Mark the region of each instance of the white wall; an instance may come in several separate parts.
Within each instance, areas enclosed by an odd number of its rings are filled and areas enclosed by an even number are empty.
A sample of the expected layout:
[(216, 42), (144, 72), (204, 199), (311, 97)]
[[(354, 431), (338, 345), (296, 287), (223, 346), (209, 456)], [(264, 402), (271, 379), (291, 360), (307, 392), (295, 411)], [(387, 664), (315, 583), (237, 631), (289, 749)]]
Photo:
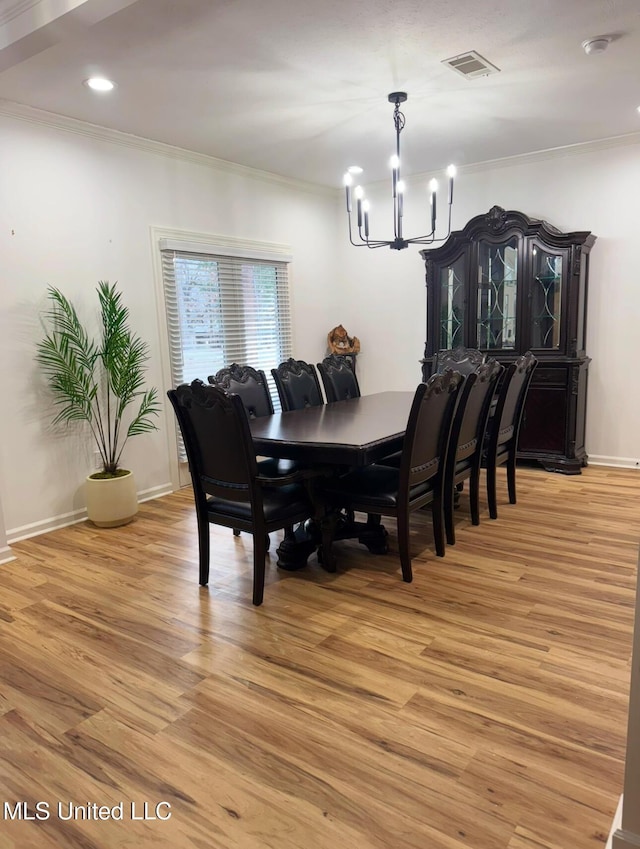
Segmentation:
[[(28, 120), (0, 114), (0, 369), (4, 400), (0, 424), (0, 493), (7, 536), (11, 540), (83, 515), (83, 478), (93, 470), (93, 445), (88, 438), (65, 428), (52, 431), (50, 398), (34, 364), (34, 345), (41, 336), (39, 315), (46, 306), (46, 284), (56, 285), (73, 300), (82, 316), (90, 319), (97, 311), (95, 287), (99, 279), (118, 281), (131, 312), (132, 326), (151, 346), (149, 381), (165, 394), (160, 358), (150, 235), (152, 225), (291, 245), (294, 260), (291, 267), (295, 356), (315, 362), (325, 354), (326, 332), (337, 323), (332, 305), (335, 282), (335, 203), (333, 195), (236, 168), (226, 172), (205, 163), (205, 157), (181, 157), (158, 145), (135, 143), (115, 134), (97, 134), (75, 122), (59, 121), (67, 130), (38, 122), (35, 111), (25, 110)], [(134, 437), (125, 450), (124, 465), (133, 469), (140, 492), (152, 494), (170, 486), (167, 421), (160, 418), (162, 432)]]
[[(33, 109), (9, 114), (0, 114), (0, 371), (4, 399), (0, 425), (0, 497), (9, 541), (83, 515), (82, 480), (92, 468), (92, 444), (84, 435), (51, 429), (51, 402), (34, 363), (34, 345), (41, 335), (39, 316), (45, 305), (46, 284), (56, 285), (74, 300), (85, 317), (95, 314), (95, 285), (99, 279), (118, 280), (131, 309), (133, 326), (152, 347), (149, 381), (164, 393), (150, 236), (151, 225), (288, 244), (292, 247), (294, 354), (315, 363), (325, 354), (326, 332), (339, 322), (362, 340), (358, 372), (364, 392), (412, 388), (418, 383), (425, 335), (424, 267), (416, 249), (401, 251), (357, 249), (348, 245), (342, 192), (331, 194), (232, 166), (225, 170), (206, 159), (61, 119), (47, 118)], [(588, 347), (591, 358), (586, 447), (592, 459), (634, 464), (640, 457), (637, 428), (640, 412), (640, 393), (629, 364), (640, 312), (640, 286), (637, 279), (637, 233), (640, 215), (640, 145), (599, 145), (468, 169), (457, 182), (454, 229), (496, 204), (545, 219), (563, 230), (591, 230), (599, 237), (592, 252)], [(160, 432), (133, 439), (123, 460), (135, 471), (139, 490), (150, 495), (170, 484), (168, 416)], [(405, 219), (407, 232), (426, 229), (425, 181), (409, 181)], [(384, 236), (390, 229), (387, 186), (373, 192), (372, 232)]]
[[(598, 238), (591, 255), (587, 352), (594, 362), (590, 365), (587, 422), (587, 449), (592, 461), (633, 465), (640, 460), (640, 381), (635, 370), (632, 349), (640, 332), (640, 277), (638, 256), (640, 228), (640, 142), (629, 144), (593, 145), (470, 168), (457, 179), (453, 227), (458, 230), (474, 215), (486, 213), (494, 204), (543, 219), (562, 230), (591, 230)], [(419, 364), (425, 341), (426, 298), (423, 263), (415, 247), (399, 252), (383, 249), (352, 248), (347, 241), (343, 199), (336, 203), (342, 223), (342, 290), (345, 300), (341, 322), (361, 339), (362, 349), (358, 364), (363, 392), (373, 392), (385, 388), (410, 389), (420, 380)], [(405, 235), (418, 235), (427, 229), (427, 180), (409, 181), (405, 209)], [(389, 187), (375, 186), (372, 194), (371, 237), (388, 238), (391, 229)]]
[[(4, 514), (1, 496), (0, 499), (0, 564), (4, 563), (10, 560), (14, 559), (10, 548), (7, 543), (6, 527), (4, 521)], [(3, 478), (0, 472), (0, 480)]]

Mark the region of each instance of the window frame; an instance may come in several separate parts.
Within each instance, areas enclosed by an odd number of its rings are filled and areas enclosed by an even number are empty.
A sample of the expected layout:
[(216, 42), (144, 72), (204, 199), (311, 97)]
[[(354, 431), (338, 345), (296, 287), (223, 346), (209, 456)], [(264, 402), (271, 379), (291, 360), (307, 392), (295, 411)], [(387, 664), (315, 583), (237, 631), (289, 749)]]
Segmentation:
[[(166, 390), (173, 387), (169, 323), (162, 265), (163, 251), (176, 251), (207, 256), (234, 257), (248, 261), (285, 263), (287, 267), (286, 282), (290, 327), (290, 344), (293, 345), (291, 274), (292, 253), (288, 245), (264, 242), (157, 227), (150, 227), (155, 288), (163, 383)], [(165, 402), (165, 413), (171, 480), (174, 490), (189, 484), (190, 480), (187, 465), (179, 459), (180, 447), (179, 436), (171, 404)], [(206, 380), (207, 375), (201, 375), (202, 379)]]

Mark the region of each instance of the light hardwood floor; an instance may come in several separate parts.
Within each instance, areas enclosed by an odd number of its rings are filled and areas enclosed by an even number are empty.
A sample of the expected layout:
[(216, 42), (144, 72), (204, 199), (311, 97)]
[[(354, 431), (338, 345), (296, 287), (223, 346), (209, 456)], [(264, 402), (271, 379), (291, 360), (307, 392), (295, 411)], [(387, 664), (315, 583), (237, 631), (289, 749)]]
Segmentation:
[[(484, 502), (479, 528), (470, 526), (466, 496), (457, 515), (457, 543), (443, 559), (435, 557), (428, 513), (412, 515), (413, 585), (401, 582), (392, 520), (385, 523), (391, 532), (392, 554), (375, 558), (355, 543), (337, 543), (338, 574), (325, 574), (314, 560), (300, 573), (278, 572), (273, 554), (281, 535), (273, 535), (264, 606), (251, 605), (251, 538), (212, 527), (212, 580), (208, 589), (198, 588), (195, 520), (190, 489), (143, 505), (135, 522), (121, 529), (98, 530), (85, 523), (14, 545), (17, 560), (0, 567), (0, 804), (49, 803), (49, 820), (0, 820), (1, 849), (133, 849), (219, 849), (585, 849), (604, 845), (622, 787), (636, 563), (640, 529), (640, 473), (589, 467), (581, 477), (565, 477), (534, 469), (518, 469), (518, 505), (507, 505), (504, 475), (499, 476), (499, 519), (491, 522)], [(123, 820), (59, 819), (58, 801), (65, 817), (70, 805), (123, 806)], [(131, 802), (137, 816), (152, 815), (158, 802), (170, 802), (171, 819), (131, 820)]]

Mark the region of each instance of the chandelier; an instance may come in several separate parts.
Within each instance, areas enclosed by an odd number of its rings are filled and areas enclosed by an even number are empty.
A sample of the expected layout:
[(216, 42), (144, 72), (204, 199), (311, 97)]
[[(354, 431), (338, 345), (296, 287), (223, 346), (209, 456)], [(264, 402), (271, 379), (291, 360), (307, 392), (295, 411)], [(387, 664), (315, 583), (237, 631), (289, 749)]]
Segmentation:
[[(405, 116), (400, 110), (400, 104), (407, 100), (407, 92), (393, 92), (388, 95), (388, 101), (395, 104), (393, 116), (396, 136), (396, 152), (391, 158), (394, 239), (388, 240), (370, 239), (370, 205), (364, 194), (362, 186), (358, 185), (352, 190), (354, 173), (360, 173), (362, 169), (352, 166), (344, 176), (350, 241), (352, 245), (375, 248), (387, 246), (394, 250), (402, 250), (412, 244), (430, 244), (444, 240), (451, 234), (451, 212), (452, 208), (454, 179), (456, 171), (455, 166), (451, 165), (447, 168), (448, 182), (448, 227), (446, 235), (436, 238), (437, 196), (438, 183), (434, 178), (429, 182), (430, 200), (430, 232), (418, 237), (403, 238), (403, 224), (405, 183), (401, 178), (400, 135), (405, 123)], [(356, 211), (357, 240), (354, 240), (352, 220), (352, 195), (355, 199)]]

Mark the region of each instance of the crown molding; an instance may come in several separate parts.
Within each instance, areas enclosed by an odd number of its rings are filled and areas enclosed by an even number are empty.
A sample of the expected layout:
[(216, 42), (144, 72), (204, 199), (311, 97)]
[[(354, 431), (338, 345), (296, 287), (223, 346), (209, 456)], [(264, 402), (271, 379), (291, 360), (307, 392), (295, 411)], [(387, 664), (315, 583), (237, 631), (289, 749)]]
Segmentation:
[(42, 0), (17, 0), (17, 3), (12, 0), (0, 0), (0, 27), (3, 26), (20, 15), (28, 11), (35, 6), (39, 5)]
[(333, 198), (335, 192), (334, 188), (286, 177), (235, 163), (175, 146), (126, 133), (0, 98), (0, 115), (59, 130), (92, 139), (205, 167), (226, 174), (231, 174), (314, 194)]
[[(640, 132), (627, 134), (590, 141), (583, 142), (504, 157), (456, 166), (458, 174), (467, 174), (512, 167), (567, 157), (587, 154), (623, 146), (640, 145)], [(436, 169), (431, 171), (419, 172), (405, 177), (406, 182), (421, 181), (426, 181), (434, 176)], [(369, 184), (379, 187), (388, 185), (388, 179)]]
[[(149, 153), (206, 167), (219, 172), (253, 179), (327, 197), (334, 197), (343, 193), (342, 187), (331, 187), (286, 177), (235, 163), (175, 146), (104, 127), (0, 98), (0, 114), (9, 117)], [(552, 148), (458, 166), (458, 172), (468, 174), (546, 161), (568, 156), (582, 155), (613, 148), (640, 144), (640, 132), (627, 134)], [(432, 170), (407, 176), (406, 181), (423, 180), (434, 175)], [(381, 180), (370, 185), (386, 185), (386, 181)]]
[[(633, 133), (551, 148), (505, 157), (457, 166), (458, 172), (467, 174), (540, 162), (571, 156), (582, 155), (613, 148), (640, 144), (640, 132)], [(422, 179), (433, 177), (433, 172), (425, 172), (413, 175), (407, 179)]]

